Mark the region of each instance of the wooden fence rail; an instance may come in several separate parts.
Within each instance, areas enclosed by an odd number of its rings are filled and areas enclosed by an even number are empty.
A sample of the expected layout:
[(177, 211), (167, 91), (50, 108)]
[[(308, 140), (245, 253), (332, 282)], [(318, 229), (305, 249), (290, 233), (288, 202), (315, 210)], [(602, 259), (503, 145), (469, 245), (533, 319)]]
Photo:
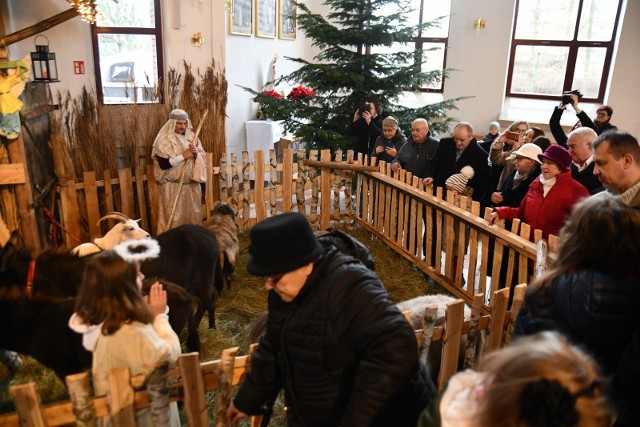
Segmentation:
[[(231, 400), (232, 387), (241, 383), (251, 364), (251, 354), (256, 348), (254, 343), (248, 355), (237, 357), (238, 347), (223, 350), (220, 360), (200, 362), (198, 352), (179, 356), (177, 367), (167, 369), (166, 364), (159, 367), (147, 379), (140, 375), (132, 377), (127, 369), (113, 369), (108, 376), (109, 386), (107, 396), (93, 397), (87, 372), (66, 377), (70, 401), (43, 406), (35, 383), (12, 386), (10, 390), (16, 409), (15, 413), (0, 416), (0, 425), (8, 427), (49, 427), (73, 424), (86, 426), (95, 425), (97, 418), (109, 415), (115, 427), (135, 425), (135, 411), (153, 406), (153, 425), (164, 426), (168, 417), (167, 402), (181, 400), (189, 426), (205, 427), (210, 425), (209, 420), (213, 419), (216, 426), (226, 426), (226, 412)], [(437, 382), (438, 388), (442, 388), (459, 367), (470, 368), (475, 366), (485, 352), (497, 350), (510, 341), (513, 325), (523, 297), (526, 285), (522, 284), (515, 288), (511, 311), (507, 311), (508, 289), (496, 291), (492, 300), (492, 315), (480, 316), (479, 307), (483, 302), (480, 294), (475, 300), (470, 321), (464, 319), (464, 301), (459, 299), (448, 304), (443, 325), (435, 327), (435, 307), (428, 307), (425, 313), (422, 330), (416, 330), (422, 360), (426, 362), (429, 349), (436, 344), (441, 345), (441, 358)], [(215, 390), (215, 405), (211, 407), (207, 404), (206, 393)], [(463, 336), (467, 338), (462, 359), (460, 348)], [(260, 425), (260, 417), (253, 417), (252, 426)], [(479, 340), (484, 330), (485, 340)]]

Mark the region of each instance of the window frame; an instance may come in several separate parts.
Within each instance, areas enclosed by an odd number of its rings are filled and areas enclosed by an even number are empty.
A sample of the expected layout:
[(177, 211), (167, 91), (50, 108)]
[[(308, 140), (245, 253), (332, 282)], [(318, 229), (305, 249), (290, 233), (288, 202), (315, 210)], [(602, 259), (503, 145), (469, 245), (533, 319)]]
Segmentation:
[[(164, 76), (164, 66), (163, 49), (162, 28), (161, 9), (160, 0), (153, 0), (154, 9), (154, 27), (115, 27), (111, 26), (99, 27), (95, 21), (91, 26), (91, 31), (94, 66), (96, 82), (96, 91), (98, 102), (102, 105), (126, 105), (134, 103), (104, 104), (104, 97), (101, 72), (98, 36), (102, 34), (148, 35), (155, 36), (158, 79), (158, 86), (161, 87)], [(158, 101), (159, 104), (164, 104), (164, 93), (160, 90)]]
[[(449, 27), (447, 30), (447, 37), (422, 37), (422, 29), (420, 29), (418, 34), (414, 41), (414, 45), (415, 51), (420, 53), (422, 56), (423, 46), (427, 43), (444, 43), (444, 54), (441, 72), (445, 70), (447, 62), (448, 42), (450, 32), (451, 20), (449, 18)], [(418, 89), (420, 92), (437, 93), (444, 93), (445, 80), (444, 75), (441, 80), (440, 88), (438, 89), (422, 87)], [(420, 0), (419, 22), (415, 25), (421, 25), (423, 22), (423, 12), (426, 0)], [(449, 9), (449, 16), (451, 16), (451, 6)], [(437, 0), (430, 0), (435, 1)]]
[(564, 78), (562, 92), (574, 89), (571, 86), (574, 78), (576, 59), (580, 48), (591, 47), (606, 48), (605, 60), (603, 67), (598, 96), (594, 98), (586, 96), (582, 98), (581, 102), (603, 103), (611, 68), (612, 60), (619, 26), (622, 7), (624, 0), (619, 0), (610, 42), (598, 41), (581, 41), (577, 40), (584, 2), (579, 0), (578, 11), (574, 28), (573, 39), (569, 41), (559, 40), (519, 39), (515, 38), (517, 27), (518, 14), (521, 0), (516, 0), (513, 29), (512, 30), (509, 62), (505, 95), (509, 97), (548, 100), (557, 100), (561, 94), (553, 95), (529, 94), (515, 93), (511, 91), (512, 85), (513, 71), (515, 60), (515, 53), (518, 46), (569, 47), (566, 70)]

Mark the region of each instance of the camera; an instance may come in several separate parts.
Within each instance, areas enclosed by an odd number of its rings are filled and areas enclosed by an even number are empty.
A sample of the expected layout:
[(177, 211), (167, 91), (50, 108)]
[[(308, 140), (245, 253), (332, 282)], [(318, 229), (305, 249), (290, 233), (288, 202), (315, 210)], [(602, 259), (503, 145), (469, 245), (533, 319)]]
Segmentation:
[(370, 103), (366, 103), (361, 107), (359, 109), (359, 113), (361, 117), (364, 112), (371, 112), (371, 105)]
[(562, 104), (572, 104), (572, 100), (571, 95), (577, 95), (579, 100), (581, 100), (583, 95), (582, 94), (579, 90), (570, 90), (572, 91), (567, 91), (563, 92), (561, 99)]

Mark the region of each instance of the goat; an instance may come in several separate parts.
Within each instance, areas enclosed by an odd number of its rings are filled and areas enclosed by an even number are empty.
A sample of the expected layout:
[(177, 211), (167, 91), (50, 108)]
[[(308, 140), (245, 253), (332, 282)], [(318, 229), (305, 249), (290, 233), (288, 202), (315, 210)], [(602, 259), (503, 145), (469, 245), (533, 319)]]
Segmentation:
[(221, 271), (217, 268), (219, 255), (218, 243), (215, 233), (200, 225), (190, 224), (184, 224), (168, 230), (155, 237), (161, 248), (160, 257), (141, 262), (141, 272), (147, 277), (151, 278), (155, 277), (170, 281), (187, 289), (190, 293), (198, 298), (198, 307), (194, 316), (198, 326), (206, 310), (208, 312), (209, 328), (215, 328), (215, 296), (213, 292), (214, 286), (222, 282)]
[(103, 237), (94, 239), (94, 243), (84, 243), (73, 249), (73, 253), (83, 257), (107, 249), (111, 249), (118, 244), (127, 240), (146, 238), (151, 235), (139, 226), (139, 220), (134, 220), (119, 212), (110, 212), (101, 218), (97, 224), (107, 219), (115, 219), (120, 221), (106, 233)]
[[(238, 233), (238, 228), (235, 222), (235, 217), (236, 213), (230, 205), (223, 203), (218, 203), (211, 212), (211, 217), (204, 225), (210, 230), (215, 233), (218, 243), (220, 253), (218, 267), (221, 271), (223, 277), (227, 284), (227, 289), (231, 288), (231, 276), (235, 268), (237, 254), (239, 250)], [(223, 287), (223, 283), (215, 283), (219, 293)]]
[[(17, 236), (15, 232), (11, 239), (0, 251), (0, 289), (6, 294), (11, 288), (15, 293), (25, 296), (30, 264), (34, 262), (35, 269), (33, 273), (31, 294), (35, 297), (54, 299), (59, 298), (69, 298), (73, 300), (77, 294), (82, 282), (84, 271), (88, 258), (78, 256), (67, 250), (55, 249), (47, 249), (35, 257), (27, 251), (17, 249)], [(199, 351), (200, 345), (197, 329), (193, 314), (192, 298), (183, 288), (165, 280), (161, 280), (167, 292), (169, 311), (169, 322), (176, 333), (180, 335), (186, 324), (188, 332), (186, 344), (189, 351)]]

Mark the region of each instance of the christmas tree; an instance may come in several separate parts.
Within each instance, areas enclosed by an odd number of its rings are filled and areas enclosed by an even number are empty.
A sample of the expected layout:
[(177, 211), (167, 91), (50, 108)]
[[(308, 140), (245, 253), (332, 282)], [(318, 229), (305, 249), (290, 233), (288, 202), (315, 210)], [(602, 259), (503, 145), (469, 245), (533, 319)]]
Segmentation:
[[(300, 69), (269, 84), (278, 84), (284, 81), (292, 85), (303, 85), (294, 88), (287, 97), (273, 91), (253, 92), (262, 113), (273, 120), (284, 120), (285, 129), (306, 141), (309, 148), (349, 149), (354, 141), (345, 134), (357, 108), (368, 98), (375, 97), (384, 108), (383, 116), (392, 115), (399, 120), (402, 130), (408, 130), (412, 120), (419, 117), (426, 118), (435, 132), (447, 130), (451, 118), (446, 117), (445, 110), (454, 109), (457, 98), (412, 109), (397, 104), (403, 91), (418, 89), (446, 77), (446, 70), (424, 71), (424, 56), (429, 53), (405, 48), (413, 45), (415, 37), (427, 28), (438, 24), (437, 20), (419, 25), (406, 25), (412, 11), (407, 0), (325, 0), (324, 4), (332, 11), (325, 16), (312, 12), (305, 4), (300, 4), (299, 27), (320, 51), (312, 62), (299, 58), (286, 58), (300, 64)], [(308, 90), (301, 95), (301, 89)]]

